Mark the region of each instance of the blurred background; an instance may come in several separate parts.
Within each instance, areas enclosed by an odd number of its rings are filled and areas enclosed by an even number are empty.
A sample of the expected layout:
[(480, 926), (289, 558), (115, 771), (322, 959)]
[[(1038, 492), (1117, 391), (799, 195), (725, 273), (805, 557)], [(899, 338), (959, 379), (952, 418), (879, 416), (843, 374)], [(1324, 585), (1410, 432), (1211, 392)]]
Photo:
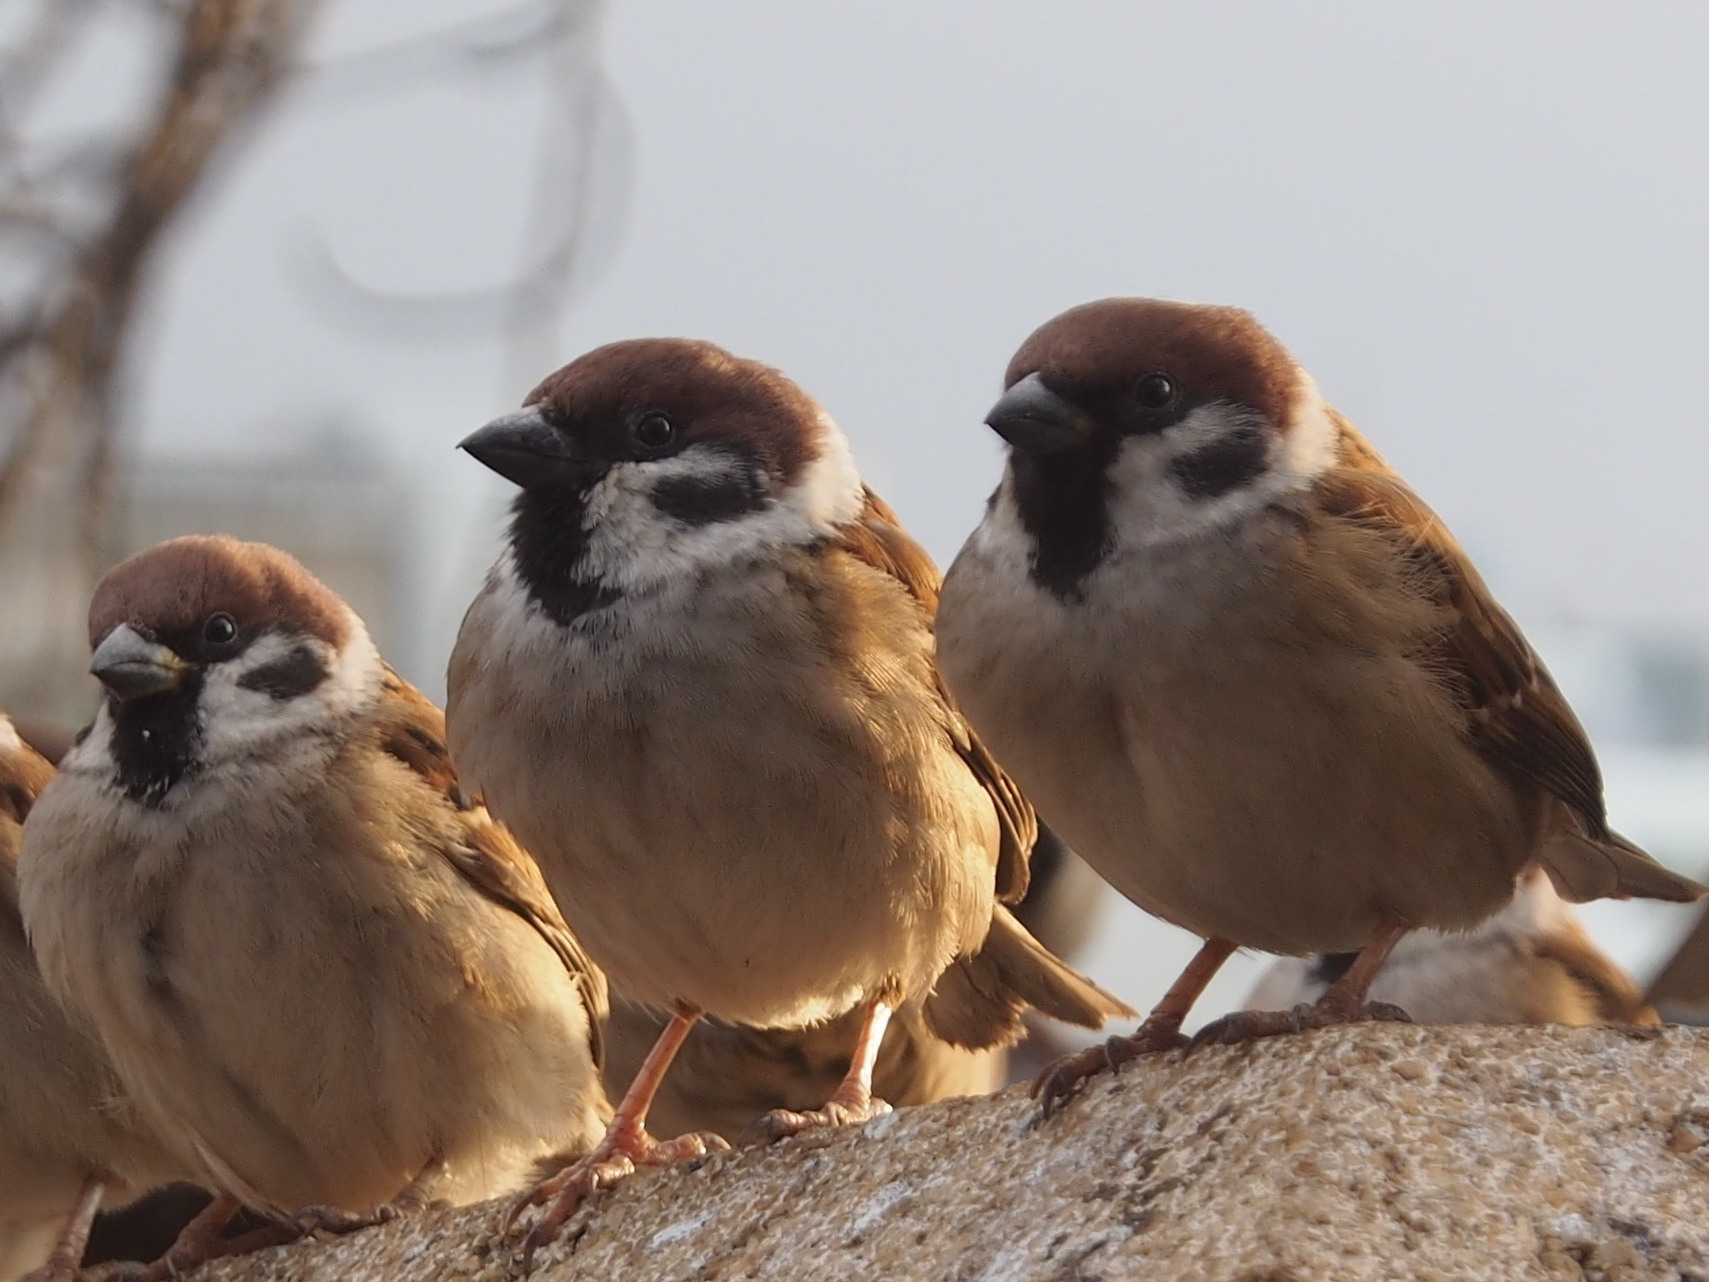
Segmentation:
[[(599, 342), (644, 334), (699, 335), (786, 369), (822, 400), (851, 436), (867, 475), (941, 561), (951, 558), (1000, 472), (997, 441), (980, 426), (1010, 351), (1043, 319), (1089, 297), (1137, 293), (1246, 305), (1271, 327), (1454, 528), (1550, 663), (1597, 740), (1615, 825), (1681, 870), (1709, 873), (1709, 523), (1704, 516), (1709, 184), (1709, 7), (1521, 0), (1376, 7), (1363, 2), (1061, 3), (582, 0), (0, 0), (0, 705), (41, 724), (79, 725), (93, 705), (81, 622), (94, 577), (120, 556), (176, 532), (225, 531), (290, 548), (355, 604), (395, 664), (437, 698), (459, 616), (496, 549), (505, 486), (452, 447), (558, 365)], [(1122, 904), (1107, 906), (1081, 964), (1138, 1005), (1149, 1004), (1192, 951), (1194, 941)], [(1595, 905), (1586, 913), (1601, 942), (1642, 977), (1660, 960), (1690, 914), (1653, 905)], [(1237, 1003), (1258, 961), (1242, 958), (1200, 1006), (1207, 1016)]]

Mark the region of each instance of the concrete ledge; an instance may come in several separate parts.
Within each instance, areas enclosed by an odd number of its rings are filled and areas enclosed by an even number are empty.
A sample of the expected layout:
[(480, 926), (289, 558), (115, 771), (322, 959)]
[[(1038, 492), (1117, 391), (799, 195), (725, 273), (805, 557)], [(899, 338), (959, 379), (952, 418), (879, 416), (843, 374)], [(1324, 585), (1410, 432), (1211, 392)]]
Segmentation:
[[(660, 1279), (953, 1279), (962, 1282), (1143, 1278), (1257, 1282), (1333, 1279), (1696, 1279), (1709, 1282), (1709, 1031), (1672, 1028), (1650, 1035), (1598, 1029), (1384, 1026), (1332, 1030), (1248, 1046), (1157, 1057), (1097, 1083), (1058, 1118), (1035, 1128), (1033, 1105), (1016, 1091), (902, 1111), (863, 1127), (715, 1157), (696, 1169), (645, 1174), (588, 1205), (535, 1261), (535, 1279)], [(472, 1282), (521, 1276), (495, 1204), (392, 1224), (338, 1241), (305, 1243), (207, 1267), (198, 1278), (251, 1282)]]

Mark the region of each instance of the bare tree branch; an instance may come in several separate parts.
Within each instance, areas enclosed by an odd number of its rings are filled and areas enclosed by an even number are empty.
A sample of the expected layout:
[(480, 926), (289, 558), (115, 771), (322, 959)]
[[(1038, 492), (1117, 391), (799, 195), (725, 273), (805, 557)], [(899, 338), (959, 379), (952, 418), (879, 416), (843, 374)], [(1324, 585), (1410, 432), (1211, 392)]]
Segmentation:
[[(273, 97), (296, 61), (304, 27), (318, 0), (176, 0), (171, 4), (114, 0), (35, 0), (40, 9), (18, 42), (0, 53), (0, 344), (0, 554), (14, 605), (8, 617), (8, 695), (43, 713), (66, 715), (81, 702), (80, 669), (72, 643), (97, 570), (110, 548), (108, 498), (119, 415), (116, 404), (135, 313), (162, 242), (187, 203)], [(155, 73), (159, 88), (128, 121), (49, 141), (26, 110), (68, 63), (84, 35), (96, 31), (95, 15), (159, 39), (131, 47)]]
[(589, 5), (561, 0), (527, 0), (510, 6), (406, 38), (306, 65), (307, 87), (315, 94), (392, 92), (401, 85), (413, 86), (428, 78), (487, 69), (538, 56), (558, 46), (567, 30), (583, 24)]
[(0, 380), (17, 379), (24, 384), (27, 404), (0, 469), (0, 531), (14, 508), (46, 443), (56, 431), (71, 435), (81, 527), (92, 551), (101, 538), (114, 426), (112, 399), (125, 337), (148, 264), (160, 238), (217, 158), (274, 94), (292, 64), (313, 0), (194, 0), (183, 9), (173, 64), (152, 115), (117, 164), (108, 215), (93, 234), (82, 240), (63, 279), (44, 284), (45, 299), (27, 330), (0, 337)]
[[(397, 72), (466, 68), (473, 61), (524, 54), (547, 54), (551, 106), (543, 117), (528, 218), (516, 270), (505, 278), (469, 289), (402, 291), (373, 285), (336, 253), (325, 230), (310, 228), (296, 244), (297, 280), (318, 304), (347, 324), (391, 337), (459, 339), (499, 332), (515, 365), (529, 368), (548, 359), (559, 318), (581, 282), (579, 270), (588, 264), (588, 242), (596, 220), (594, 192), (605, 166), (622, 160), (629, 139), (621, 104), (600, 69), (598, 43), (601, 6), (596, 0), (550, 0), (520, 5), (493, 16), (333, 64), (333, 69), (375, 65), (363, 60), (377, 58)], [(502, 23), (518, 23), (515, 36), (493, 35)]]

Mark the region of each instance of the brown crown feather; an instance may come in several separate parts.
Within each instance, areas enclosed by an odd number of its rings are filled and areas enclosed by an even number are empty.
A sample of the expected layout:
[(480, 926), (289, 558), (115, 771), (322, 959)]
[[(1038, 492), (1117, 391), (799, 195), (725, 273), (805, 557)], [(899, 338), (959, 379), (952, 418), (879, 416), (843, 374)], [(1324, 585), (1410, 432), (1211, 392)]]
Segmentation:
[(1289, 423), (1300, 383), (1297, 365), (1283, 346), (1244, 309), (1140, 298), (1109, 298), (1077, 306), (1046, 322), (1023, 342), (1006, 369), (1005, 388), (1036, 371), (1051, 389), (1094, 412), (1115, 401), (1127, 402), (1138, 379), (1151, 372), (1164, 372), (1199, 399), (1223, 401), (1253, 409), (1279, 430)]
[(174, 537), (131, 557), (109, 571), (96, 588), (89, 612), (90, 645), (95, 646), (123, 622), (157, 635), (198, 629), (209, 615), (220, 610), (232, 615), (240, 627), (256, 629), (271, 626), (320, 638), (339, 649), (349, 637), (348, 613), (339, 598), (292, 556), (269, 545), (242, 541), (223, 535)]
[(783, 488), (796, 481), (818, 454), (819, 405), (782, 372), (758, 362), (740, 358), (709, 342), (678, 338), (653, 338), (619, 341), (592, 350), (545, 378), (528, 396), (524, 406), (536, 406), (548, 422), (594, 436), (600, 427), (621, 423), (651, 409), (667, 413), (691, 443), (717, 444), (737, 440), (761, 457), (767, 470)]

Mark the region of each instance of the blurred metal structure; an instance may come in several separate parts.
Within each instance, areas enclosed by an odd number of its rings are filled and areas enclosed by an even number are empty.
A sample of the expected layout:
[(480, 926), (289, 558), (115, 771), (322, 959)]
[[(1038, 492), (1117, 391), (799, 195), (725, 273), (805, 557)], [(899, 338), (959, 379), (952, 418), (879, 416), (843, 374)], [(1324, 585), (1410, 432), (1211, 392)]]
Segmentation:
[[(63, 716), (75, 713), (82, 668), (80, 644), (82, 611), (111, 539), (109, 507), (121, 382), (132, 322), (166, 231), (279, 89), (293, 65), (316, 0), (191, 0), (173, 5), (122, 6), (97, 0), (37, 0), (0, 57), (0, 369), (0, 580), (5, 592), (0, 700), (38, 715)], [(135, 116), (59, 144), (34, 133), (30, 113), (99, 23), (120, 10), (133, 24), (139, 13), (149, 22), (152, 96)]]

